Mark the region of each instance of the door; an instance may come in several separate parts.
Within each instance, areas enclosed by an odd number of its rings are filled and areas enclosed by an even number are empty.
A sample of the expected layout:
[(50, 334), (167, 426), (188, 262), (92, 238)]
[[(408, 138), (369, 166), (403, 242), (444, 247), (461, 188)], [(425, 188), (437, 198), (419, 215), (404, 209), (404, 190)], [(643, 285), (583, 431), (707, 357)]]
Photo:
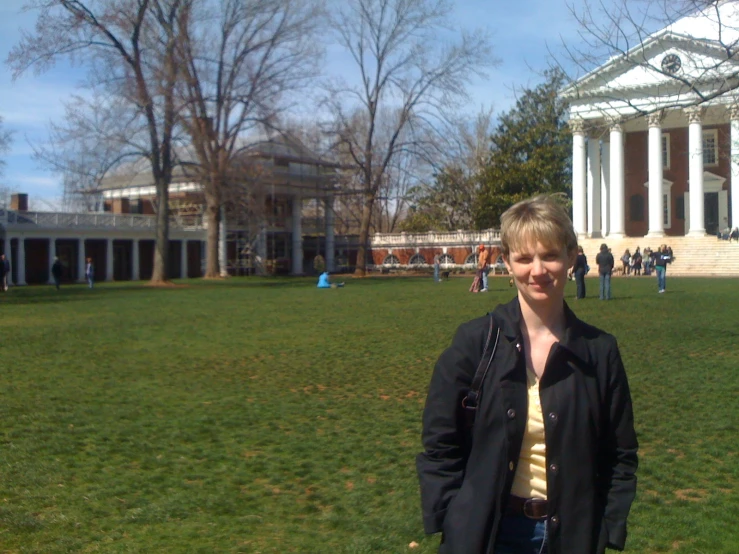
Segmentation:
[(719, 229), (719, 203), (718, 192), (704, 193), (704, 217), (706, 233), (710, 235), (716, 235)]

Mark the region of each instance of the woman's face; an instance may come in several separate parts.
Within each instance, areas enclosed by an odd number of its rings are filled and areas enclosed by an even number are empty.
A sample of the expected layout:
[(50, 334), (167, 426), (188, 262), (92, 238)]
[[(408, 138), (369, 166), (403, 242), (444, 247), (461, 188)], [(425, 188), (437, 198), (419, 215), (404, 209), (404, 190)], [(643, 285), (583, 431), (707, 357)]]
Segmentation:
[(508, 269), (514, 280), (522, 300), (530, 304), (557, 302), (563, 300), (568, 270), (573, 266), (576, 256), (576, 251), (569, 253), (563, 248), (548, 247), (537, 241), (532, 241), (526, 248), (522, 247), (518, 250), (510, 252), (508, 258), (504, 260)]

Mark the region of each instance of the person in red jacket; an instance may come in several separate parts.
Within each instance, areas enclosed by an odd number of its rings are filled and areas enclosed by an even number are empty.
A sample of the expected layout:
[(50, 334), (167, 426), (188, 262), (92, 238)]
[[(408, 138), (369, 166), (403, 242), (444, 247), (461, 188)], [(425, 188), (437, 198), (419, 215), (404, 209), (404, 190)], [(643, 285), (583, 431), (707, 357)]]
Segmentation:
[[(541, 196), (514, 205), (501, 216), (502, 255), (516, 286), (517, 297), (485, 316), (460, 325), (450, 347), (442, 353), (434, 369), (423, 415), (423, 451), (417, 458), (425, 532), (441, 532), (440, 554), (602, 554), (607, 547), (622, 550), (626, 540), (626, 520), (636, 492), (637, 444), (629, 386), (615, 337), (579, 320), (563, 300), (568, 270), (573, 266), (577, 252), (576, 236), (566, 211), (551, 197)], [(468, 413), (474, 414), (474, 425), (469, 425)], [(476, 402), (469, 405), (471, 388)]]

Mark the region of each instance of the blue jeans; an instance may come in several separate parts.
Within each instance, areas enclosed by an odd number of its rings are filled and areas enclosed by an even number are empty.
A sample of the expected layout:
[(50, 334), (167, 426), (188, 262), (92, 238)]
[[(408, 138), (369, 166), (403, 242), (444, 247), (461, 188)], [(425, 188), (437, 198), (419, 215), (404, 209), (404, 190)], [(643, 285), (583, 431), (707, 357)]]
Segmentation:
[(500, 529), (496, 541), (494, 550), (496, 554), (544, 554), (548, 553), (546, 542), (546, 520), (535, 520), (522, 516), (506, 516), (501, 520)]
[(575, 278), (577, 290), (576, 298), (580, 299), (584, 299), (586, 297), (585, 276), (585, 269), (578, 269), (575, 273)]
[(435, 282), (439, 282), (440, 280), (440, 270), (439, 266), (435, 265), (434, 266), (434, 280)]
[(490, 271), (486, 268), (482, 270), (482, 279), (483, 289), (488, 289), (488, 271)]
[(602, 300), (611, 300), (611, 273), (605, 274), (600, 274), (599, 278), (600, 282), (600, 294), (599, 298)]
[(88, 275), (87, 277), (87, 281), (90, 289), (94, 288), (93, 287), (93, 283), (94, 281), (93, 277)]
[(658, 281), (658, 290), (665, 290), (666, 284), (666, 267), (660, 266), (656, 266), (657, 277)]

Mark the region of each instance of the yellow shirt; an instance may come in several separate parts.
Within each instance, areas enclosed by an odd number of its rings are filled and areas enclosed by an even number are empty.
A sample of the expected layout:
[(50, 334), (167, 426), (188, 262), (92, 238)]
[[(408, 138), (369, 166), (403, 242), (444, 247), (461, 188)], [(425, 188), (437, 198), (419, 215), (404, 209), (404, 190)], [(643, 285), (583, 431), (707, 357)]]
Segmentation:
[(527, 368), (528, 404), (527, 421), (518, 464), (512, 485), (511, 494), (523, 498), (547, 498), (546, 463), (546, 452), (544, 423), (539, 394), (539, 380), (533, 370)]

